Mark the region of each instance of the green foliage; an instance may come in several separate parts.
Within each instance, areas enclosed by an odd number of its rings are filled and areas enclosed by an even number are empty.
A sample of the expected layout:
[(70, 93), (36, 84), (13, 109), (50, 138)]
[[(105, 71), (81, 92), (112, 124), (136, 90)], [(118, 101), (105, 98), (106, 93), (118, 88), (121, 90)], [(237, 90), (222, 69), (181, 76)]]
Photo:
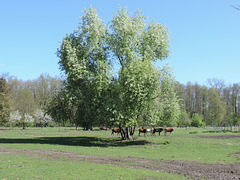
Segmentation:
[[(67, 74), (67, 81), (68, 97), (74, 100), (75, 114), (73, 114), (75, 123), (86, 126), (90, 126), (98, 124), (105, 125), (114, 125), (122, 128), (123, 139), (128, 138), (133, 134), (132, 128), (141, 123), (148, 121), (149, 117), (156, 113), (157, 108), (152, 108), (155, 103), (156, 95), (159, 85), (160, 75), (158, 69), (151, 63), (159, 60), (163, 60), (167, 58), (169, 54), (169, 44), (168, 31), (165, 26), (155, 22), (147, 24), (146, 22), (147, 18), (142, 16), (142, 12), (129, 13), (126, 8), (120, 8), (118, 13), (114, 15), (108, 27), (102, 21), (94, 8), (90, 7), (89, 11), (85, 10), (85, 15), (82, 17), (78, 27), (74, 32), (64, 38), (58, 53), (60, 67)], [(120, 63), (120, 69), (116, 70), (112, 69), (116, 63)], [(175, 121), (175, 117), (171, 113), (169, 121)], [(150, 115), (146, 113), (149, 109), (153, 109)]]
[(29, 88), (26, 88), (19, 90), (16, 96), (16, 99), (14, 107), (15, 107), (15, 110), (18, 110), (22, 117), (26, 114), (32, 114), (36, 108), (36, 107), (34, 100), (34, 96), (33, 98), (32, 93)]
[(191, 126), (196, 127), (203, 127), (204, 125), (203, 120), (203, 116), (196, 113), (194, 115), (193, 113), (192, 119)]
[(0, 77), (0, 124), (8, 122), (10, 115), (11, 108), (10, 95), (10, 89), (8, 84), (5, 78), (4, 77)]
[(157, 105), (159, 116), (159, 118), (156, 123), (157, 125), (166, 126), (176, 126), (180, 115), (180, 107), (178, 103), (178, 101), (175, 90), (175, 80), (172, 74), (171, 68), (170, 67), (166, 65), (160, 71), (160, 85), (157, 94), (158, 96), (157, 101)]
[(10, 119), (9, 122), (11, 127), (13, 123), (17, 124), (21, 124), (24, 130), (27, 126), (30, 126), (28, 125), (34, 122), (34, 121), (33, 117), (27, 113), (23, 114), (25, 115), (20, 115), (22, 114), (17, 110), (17, 111), (11, 113), (10, 115)]
[(225, 113), (226, 115), (226, 109), (223, 102), (222, 103), (215, 89), (211, 88), (209, 90), (209, 105), (208, 103), (209, 108), (208, 112), (209, 116), (208, 115), (209, 120), (208, 124), (215, 125), (219, 125), (223, 124)]
[[(121, 127), (125, 127), (137, 125), (139, 122), (140, 118), (151, 104), (152, 102), (158, 86), (158, 82), (159, 76), (157, 69), (148, 61), (143, 62), (139, 62), (133, 61), (129, 66), (124, 68), (120, 73), (119, 80), (119, 86), (120, 102), (120, 106), (119, 111), (123, 117), (121, 124), (120, 122)], [(125, 119), (136, 119), (135, 123), (130, 123)]]
[(191, 121), (192, 121), (189, 115), (186, 111), (187, 110), (181, 110), (180, 113), (178, 121), (177, 120), (178, 127), (186, 127), (191, 125)]
[(58, 91), (61, 88), (63, 79), (58, 77), (52, 77), (47, 74), (41, 74), (38, 78), (34, 80), (22, 81), (10, 76), (7, 80), (9, 85), (9, 87), (11, 90), (11, 100), (13, 103), (12, 105), (14, 110), (16, 110), (18, 105), (18, 101), (23, 101), (19, 96), (19, 92), (22, 91), (27, 90), (32, 93), (31, 94), (34, 100), (34, 107), (40, 109), (45, 109), (47, 105), (47, 104), (50, 100)]
[(68, 122), (74, 123), (74, 115), (76, 112), (75, 107), (72, 100), (69, 96), (67, 90), (64, 88), (65, 89), (61, 89), (61, 91), (55, 95), (49, 103), (45, 111), (48, 114), (52, 117), (53, 117), (53, 120), (58, 123), (63, 125), (63, 126)]
[(197, 134), (199, 132), (197, 131), (193, 131), (189, 132), (189, 134)]
[(236, 112), (238, 113), (234, 113), (230, 114), (227, 118), (229, 118), (227, 120), (228, 124), (233, 125), (240, 125), (240, 111)]
[(76, 111), (73, 118), (75, 123), (82, 125), (86, 127), (90, 126), (103, 117), (101, 112), (105, 109), (104, 99), (106, 98), (106, 92), (110, 82), (110, 77), (109, 79), (110, 71), (109, 61), (107, 58), (108, 52), (106, 48), (106, 28), (96, 13), (96, 10), (90, 7), (90, 11), (85, 10), (85, 16), (82, 17), (79, 25), (77, 29), (71, 34), (66, 36), (63, 41), (61, 47), (58, 51), (58, 55), (60, 59), (59, 63), (62, 69), (67, 75), (67, 85), (68, 97), (74, 100), (73, 104), (75, 105)]

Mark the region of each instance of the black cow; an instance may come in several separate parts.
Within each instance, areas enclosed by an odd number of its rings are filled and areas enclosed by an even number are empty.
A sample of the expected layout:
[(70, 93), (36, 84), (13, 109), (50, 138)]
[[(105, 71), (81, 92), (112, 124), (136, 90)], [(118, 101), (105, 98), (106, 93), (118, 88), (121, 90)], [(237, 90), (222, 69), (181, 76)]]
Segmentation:
[(154, 136), (155, 132), (159, 132), (159, 137), (160, 135), (160, 134), (163, 130), (163, 128), (154, 128), (153, 130), (153, 134)]

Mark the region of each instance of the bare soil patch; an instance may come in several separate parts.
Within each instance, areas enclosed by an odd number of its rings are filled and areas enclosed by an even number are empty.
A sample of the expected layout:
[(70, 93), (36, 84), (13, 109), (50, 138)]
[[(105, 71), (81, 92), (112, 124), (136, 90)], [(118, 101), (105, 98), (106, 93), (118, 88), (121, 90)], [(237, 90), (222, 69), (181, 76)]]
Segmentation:
[(10, 130), (4, 129), (0, 129), (0, 134), (2, 132), (6, 132)]
[(47, 150), (39, 150), (19, 149), (0, 147), (0, 153), (12, 154), (19, 155), (17, 154), (25, 155), (29, 157), (35, 158), (43, 160), (59, 160), (60, 157), (62, 162), (63, 160), (78, 163), (82, 161), (86, 161), (99, 164), (110, 164), (114, 166), (119, 166), (131, 168), (140, 168), (164, 172), (180, 174), (194, 179), (222, 179), (226, 180), (231, 179), (240, 179), (240, 164), (238, 163), (234, 164), (230, 163), (210, 163), (190, 162), (186, 161), (166, 160), (154, 160), (145, 158), (131, 157), (118, 157), (120, 158), (105, 156), (83, 155), (79, 153), (61, 151)]

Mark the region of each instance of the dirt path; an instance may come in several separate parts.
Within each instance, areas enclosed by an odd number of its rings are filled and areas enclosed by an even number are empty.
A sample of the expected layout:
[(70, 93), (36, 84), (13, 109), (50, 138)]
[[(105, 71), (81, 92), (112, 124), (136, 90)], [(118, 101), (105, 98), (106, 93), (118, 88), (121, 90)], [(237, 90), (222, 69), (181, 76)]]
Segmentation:
[(231, 179), (235, 179), (240, 180), (240, 164), (222, 163), (211, 163), (213, 164), (205, 163), (193, 162), (181, 161), (169, 160), (165, 161), (153, 160), (145, 158), (127, 157), (118, 157), (120, 158), (105, 156), (100, 156), (82, 155), (79, 153), (61, 151), (45, 150), (16, 149), (12, 148), (0, 147), (0, 153), (12, 154), (19, 155), (17, 154), (25, 155), (29, 157), (35, 158), (43, 160), (56, 160), (60, 157), (62, 161), (63, 160), (69, 161), (77, 163), (80, 161), (87, 161), (99, 164), (109, 164), (114, 165), (131, 168), (140, 168), (164, 172), (180, 174), (194, 179), (222, 179), (226, 180)]

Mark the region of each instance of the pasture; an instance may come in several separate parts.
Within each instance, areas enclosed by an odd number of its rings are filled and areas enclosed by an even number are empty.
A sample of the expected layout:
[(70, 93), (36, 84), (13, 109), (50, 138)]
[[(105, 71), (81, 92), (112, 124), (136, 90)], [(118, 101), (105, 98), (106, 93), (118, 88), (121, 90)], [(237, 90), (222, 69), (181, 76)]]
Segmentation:
[(175, 128), (171, 135), (162, 133), (159, 137), (158, 132), (153, 136), (149, 134), (145, 136), (138, 136), (138, 131), (135, 132), (134, 141), (121, 141), (120, 136), (116, 134), (112, 135), (112, 131), (78, 131), (73, 128), (28, 128), (24, 130), (17, 128), (10, 129), (6, 128), (0, 128), (0, 180), (19, 179), (97, 179), (137, 179), (141, 180), (164, 179), (222, 179), (240, 178), (240, 133), (222, 132), (209, 133), (200, 128), (187, 129)]

